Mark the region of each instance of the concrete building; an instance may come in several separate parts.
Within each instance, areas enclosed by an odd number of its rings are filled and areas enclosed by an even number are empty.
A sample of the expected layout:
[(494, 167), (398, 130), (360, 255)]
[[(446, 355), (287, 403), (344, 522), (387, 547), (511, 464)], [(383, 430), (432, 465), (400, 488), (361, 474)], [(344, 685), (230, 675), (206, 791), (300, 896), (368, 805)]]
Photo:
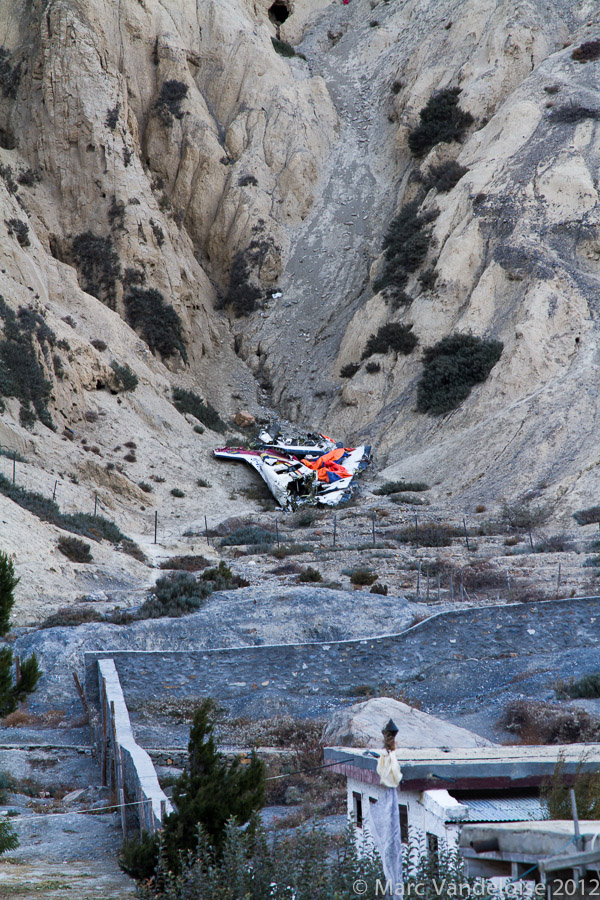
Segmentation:
[[(443, 844), (451, 848), (458, 848), (464, 826), (506, 823), (531, 823), (543, 819), (543, 810), (539, 797), (539, 787), (553, 775), (559, 756), (564, 760), (562, 771), (564, 779), (572, 779), (577, 771), (597, 771), (600, 767), (600, 744), (572, 744), (568, 745), (425, 749), (396, 749), (395, 753), (402, 771), (402, 780), (397, 790), (398, 812), (402, 842), (407, 843), (409, 835), (433, 854)], [(381, 785), (377, 772), (378, 750), (328, 746), (325, 750), (325, 763), (333, 764), (332, 770), (346, 776), (348, 813), (353, 818), (358, 838), (369, 833), (370, 807), (380, 801), (388, 788)]]

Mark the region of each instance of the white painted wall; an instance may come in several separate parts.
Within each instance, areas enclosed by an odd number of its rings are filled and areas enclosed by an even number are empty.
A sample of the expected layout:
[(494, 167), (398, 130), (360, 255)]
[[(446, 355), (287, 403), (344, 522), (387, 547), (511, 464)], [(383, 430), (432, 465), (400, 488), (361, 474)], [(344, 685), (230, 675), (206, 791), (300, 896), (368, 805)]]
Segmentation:
[[(450, 809), (455, 818), (463, 811), (467, 815), (467, 809), (445, 790), (433, 790), (421, 792), (414, 792), (398, 790), (397, 795), (398, 804), (407, 805), (409, 833), (410, 839), (422, 843), (425, 849), (427, 845), (426, 838), (427, 833), (437, 835), (441, 846), (445, 845), (448, 849), (455, 849), (458, 845), (460, 823), (445, 823)], [(354, 821), (354, 812), (355, 804), (353, 795), (355, 792), (361, 795), (365, 826), (361, 829), (355, 828), (358, 842), (374, 843), (366, 826), (368, 805), (372, 799), (377, 801), (384, 791), (390, 790), (382, 786), (369, 784), (352, 778), (347, 778), (347, 808), (349, 817)]]

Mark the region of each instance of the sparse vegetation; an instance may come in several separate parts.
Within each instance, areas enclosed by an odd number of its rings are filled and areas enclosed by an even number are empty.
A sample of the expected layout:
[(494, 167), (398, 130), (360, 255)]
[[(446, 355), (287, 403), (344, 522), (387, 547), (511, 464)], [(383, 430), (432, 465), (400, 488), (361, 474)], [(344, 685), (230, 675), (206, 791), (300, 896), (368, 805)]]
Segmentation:
[(20, 172), (17, 177), (17, 182), (21, 185), (29, 187), (33, 187), (41, 181), (41, 176), (39, 171), (35, 170), (30, 167)]
[(287, 58), (291, 58), (296, 56), (296, 52), (292, 45), (287, 42), (271, 36), (271, 41), (274, 49), (278, 54)]
[(29, 247), (31, 244), (29, 236), (29, 227), (27, 223), (16, 218), (12, 218), (5, 221), (8, 231), (8, 236), (14, 236), (21, 247)]
[(365, 367), (367, 374), (375, 374), (381, 371), (381, 366), (378, 362), (372, 361), (368, 361)]
[(252, 268), (253, 256), (252, 251), (238, 251), (233, 258), (230, 274), (228, 290), (225, 299), (225, 305), (230, 305), (236, 317), (247, 316), (256, 309), (257, 303), (263, 295), (263, 291), (252, 280)]
[(249, 186), (257, 186), (258, 182), (257, 178), (253, 175), (248, 173), (241, 176), (238, 180), (238, 186), (242, 187)]
[(556, 689), (557, 696), (562, 698), (587, 699), (591, 699), (600, 698), (600, 672), (596, 672), (581, 677), (581, 678), (559, 683)]
[(386, 596), (388, 595), (388, 586), (384, 584), (379, 583), (375, 583), (370, 589), (370, 593)]
[(315, 583), (323, 581), (322, 575), (320, 571), (310, 566), (303, 569), (299, 575), (299, 581), (306, 583)]
[(155, 220), (151, 218), (150, 224), (153, 234), (159, 248), (164, 244), (165, 237), (164, 232), (160, 224)]
[(573, 124), (590, 119), (596, 119), (600, 118), (600, 110), (584, 106), (580, 104), (572, 102), (553, 108), (550, 114), (551, 121), (561, 124)]
[(124, 618), (125, 624), (133, 618), (140, 619), (167, 617), (179, 617), (195, 611), (203, 605), (207, 597), (215, 591), (232, 589), (244, 586), (246, 582), (234, 575), (222, 560), (217, 567), (207, 568), (198, 578), (186, 570), (180, 570), (158, 579), (150, 596), (133, 616)]
[(462, 536), (463, 532), (458, 528), (445, 524), (434, 524), (428, 523), (401, 529), (393, 535), (399, 543), (414, 543), (426, 547), (435, 547), (450, 546), (453, 539)]
[(594, 61), (600, 58), (600, 39), (596, 39), (591, 41), (586, 41), (572, 51), (571, 58), (581, 63), (585, 63), (589, 61)]
[(424, 370), (417, 388), (417, 411), (434, 415), (441, 415), (456, 409), (468, 396), (475, 385), (484, 381), (500, 358), (503, 348), (502, 342), (494, 340), (487, 340), (468, 334), (457, 333), (444, 338), (433, 346), (424, 351)]
[(357, 568), (352, 571), (350, 575), (350, 580), (353, 585), (358, 586), (369, 586), (374, 584), (378, 580), (378, 575), (370, 570), (363, 568)]
[(170, 492), (173, 497), (177, 498), (181, 498), (185, 497), (185, 493), (180, 488), (174, 487), (176, 488), (172, 488)]
[(387, 323), (379, 328), (377, 332), (369, 337), (361, 359), (365, 359), (377, 353), (384, 354), (388, 352), (393, 352), (408, 355), (412, 352), (418, 343), (418, 339), (412, 332), (412, 325), (406, 325), (398, 323)]
[(351, 378), (359, 371), (360, 367), (360, 363), (349, 363), (342, 367), (340, 371), (340, 377), (345, 378)]
[(19, 582), (19, 578), (15, 574), (13, 560), (5, 553), (0, 550), (0, 636), (5, 637), (10, 628), (10, 615), (15, 602), (14, 594), (14, 590)]
[(117, 282), (121, 274), (121, 266), (110, 236), (104, 237), (97, 236), (92, 231), (88, 231), (75, 238), (72, 244), (72, 251), (76, 267), (81, 277), (83, 290), (100, 300), (113, 310), (116, 308), (117, 292)]
[(20, 307), (17, 314), (5, 303), (4, 299), (0, 295), (0, 318), (3, 324), (4, 335), (0, 340), (0, 413), (5, 409), (2, 398), (16, 397), (20, 403), (20, 421), (23, 426), (32, 428), (38, 418), (47, 428), (55, 429), (48, 407), (52, 389), (52, 383), (46, 376), (46, 370), (42, 360), (45, 360), (49, 368), (51, 362), (50, 353), (56, 342), (55, 334), (48, 326), (40, 313), (30, 308)]
[(420, 124), (410, 132), (408, 139), (408, 146), (415, 157), (423, 157), (432, 147), (441, 142), (460, 141), (468, 127), (474, 122), (473, 116), (467, 111), (462, 110), (458, 103), (461, 90), (457, 88), (451, 88), (438, 91), (431, 96), (426, 105), (420, 112)]
[(113, 132), (117, 126), (121, 105), (119, 101), (113, 108), (109, 108), (106, 115), (105, 122), (105, 126)]
[(2, 45), (0, 48), (0, 87), (5, 98), (15, 99), (21, 78), (22, 60), (15, 64), (11, 64), (9, 51)]
[(504, 500), (502, 501), (501, 516), (503, 524), (511, 530), (516, 532), (529, 531), (543, 524), (548, 518), (550, 514), (550, 510), (548, 506), (543, 504), (533, 505), (532, 499), (527, 496), (511, 503)]
[(561, 533), (546, 537), (536, 542), (533, 550), (537, 553), (547, 553), (568, 552), (574, 550), (575, 546), (569, 535), (565, 533)]
[(564, 756), (560, 753), (552, 776), (540, 791), (540, 797), (547, 811), (548, 818), (567, 820), (572, 819), (572, 812), (569, 788), (574, 788), (578, 817), (583, 820), (596, 819), (600, 818), (600, 773), (596, 771), (586, 771), (582, 770), (587, 759), (583, 753), (573, 778), (566, 778)]
[(139, 383), (137, 375), (133, 371), (127, 364), (121, 366), (117, 361), (113, 360), (110, 365), (115, 377), (115, 393), (131, 391), (135, 390)]
[(58, 548), (61, 553), (73, 562), (84, 563), (89, 563), (93, 562), (90, 545), (83, 541), (77, 538), (60, 536), (58, 540)]
[(275, 542), (275, 537), (271, 532), (257, 526), (245, 526), (235, 530), (230, 534), (224, 537), (221, 541), (221, 546), (259, 545), (266, 545)]
[(402, 480), (390, 481), (386, 482), (372, 492), (377, 495), (383, 496), (401, 492), (421, 492), (429, 490), (429, 485), (423, 482), (406, 482)]
[(26, 696), (34, 691), (41, 674), (35, 653), (31, 655), (20, 663), (18, 676), (13, 673), (14, 663), (12, 649), (7, 646), (0, 648), (0, 717), (6, 716), (17, 708), (18, 704), (24, 700)]
[(164, 82), (163, 83), (158, 97), (154, 105), (154, 110), (161, 121), (165, 126), (170, 127), (173, 123), (173, 119), (181, 120), (184, 114), (181, 108), (182, 103), (188, 95), (188, 86), (184, 83), (175, 79), (171, 79)]
[(425, 186), (429, 189), (434, 189), (441, 193), (446, 193), (453, 189), (456, 185), (469, 170), (454, 160), (450, 160), (431, 168), (425, 180)]
[(125, 536), (114, 523), (104, 517), (83, 513), (66, 514), (61, 512), (56, 502), (39, 494), (16, 485), (0, 474), (0, 492), (23, 508), (29, 511), (40, 519), (72, 533), (78, 534), (96, 541), (104, 539), (112, 543), (119, 543), (126, 540)]
[(100, 339), (92, 339), (90, 342), (92, 346), (100, 352), (102, 352), (106, 350), (108, 346), (106, 342)]
[(600, 734), (600, 720), (593, 717), (585, 710), (577, 707), (565, 707), (560, 705), (534, 700), (520, 699), (509, 702), (506, 707), (500, 723), (506, 730), (519, 736), (522, 744), (556, 744), (598, 741)]
[(415, 200), (405, 205), (389, 225), (383, 244), (385, 259), (383, 273), (374, 284), (374, 291), (379, 292), (386, 288), (394, 290), (399, 305), (412, 301), (404, 292), (409, 274), (416, 271), (425, 260), (431, 241), (431, 225), (438, 213), (434, 211), (419, 214), (419, 201)]
[(226, 425), (218, 413), (210, 403), (205, 401), (193, 392), (183, 388), (178, 387), (174, 387), (172, 392), (173, 404), (178, 411), (182, 414), (190, 414), (207, 427), (214, 431), (222, 433), (226, 430)]
[(204, 557), (200, 555), (186, 555), (182, 556), (176, 556), (161, 562), (159, 567), (162, 569), (175, 570), (192, 572), (202, 570), (209, 566), (209, 561)]
[(573, 517), (577, 523), (577, 524), (581, 526), (600, 522), (600, 506), (593, 506), (573, 513)]
[(154, 288), (147, 289), (131, 284), (124, 298), (126, 318), (131, 327), (138, 331), (153, 353), (158, 352), (165, 360), (178, 353), (186, 364), (188, 360), (183, 334), (182, 324), (178, 314), (173, 307), (166, 302), (162, 293)]

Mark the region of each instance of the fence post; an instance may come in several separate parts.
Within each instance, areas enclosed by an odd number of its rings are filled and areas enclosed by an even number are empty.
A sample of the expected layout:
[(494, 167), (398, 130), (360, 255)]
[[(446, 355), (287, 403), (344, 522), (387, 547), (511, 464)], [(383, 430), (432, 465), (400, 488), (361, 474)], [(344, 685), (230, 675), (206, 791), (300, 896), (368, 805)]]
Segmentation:
[(335, 515), (334, 516), (333, 537), (333, 547), (337, 546), (336, 545), (336, 539), (337, 523), (337, 519)]
[(470, 552), (470, 549), (468, 536), (465, 518), (463, 516), (463, 524), (465, 536), (466, 544), (467, 551)]
[(419, 545), (419, 541), (418, 522), (418, 516), (419, 515), (415, 514), (415, 540), (416, 546), (418, 549)]
[(210, 542), (208, 534), (207, 518), (205, 514), (204, 518), (205, 520), (205, 538), (208, 545), (210, 545)]
[(421, 562), (420, 559), (418, 564), (417, 579), (416, 596), (417, 602), (420, 598), (420, 591), (421, 569)]
[(13, 470), (12, 479), (13, 485), (15, 484), (16, 470), (16, 452), (14, 452), (13, 455)]
[(375, 547), (375, 514), (373, 514), (372, 517), (372, 539), (373, 547)]
[(159, 511), (155, 510), (154, 519), (154, 544), (158, 543), (157, 542), (157, 528), (158, 516), (158, 512)]

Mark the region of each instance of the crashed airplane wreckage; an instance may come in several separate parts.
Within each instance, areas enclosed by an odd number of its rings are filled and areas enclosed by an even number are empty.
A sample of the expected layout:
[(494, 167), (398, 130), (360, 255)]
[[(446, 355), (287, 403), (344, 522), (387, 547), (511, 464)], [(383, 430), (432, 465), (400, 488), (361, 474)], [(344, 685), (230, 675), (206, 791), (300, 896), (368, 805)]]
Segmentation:
[(357, 487), (356, 475), (369, 464), (371, 456), (371, 447), (365, 445), (354, 448), (345, 447), (322, 434), (310, 434), (295, 438), (272, 435), (266, 431), (262, 431), (250, 449), (230, 447), (219, 448), (213, 451), (215, 457), (244, 461), (257, 470), (282, 508), (292, 510), (301, 505), (321, 505), (334, 506), (350, 498)]

